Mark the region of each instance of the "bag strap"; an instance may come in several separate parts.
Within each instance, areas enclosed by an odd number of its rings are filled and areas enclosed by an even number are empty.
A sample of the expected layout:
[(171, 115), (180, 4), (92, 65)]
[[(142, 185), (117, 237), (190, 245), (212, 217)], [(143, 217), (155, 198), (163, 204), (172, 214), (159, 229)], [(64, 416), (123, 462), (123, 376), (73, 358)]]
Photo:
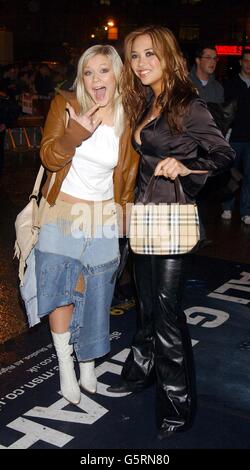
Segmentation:
[[(38, 172), (34, 185), (32, 192), (29, 199), (34, 198), (36, 198), (37, 200), (39, 193), (41, 184), (44, 173), (44, 169), (43, 165), (41, 165)], [(52, 173), (52, 174), (48, 190), (47, 195), (48, 195), (54, 183), (55, 179), (55, 173)], [(65, 110), (65, 127), (67, 127), (69, 120), (69, 112), (66, 107), (66, 109)], [(68, 103), (66, 103), (66, 105), (67, 107)]]
[[(44, 169), (43, 165), (41, 165), (38, 172), (34, 185), (32, 192), (29, 198), (30, 199), (34, 198), (37, 199), (39, 194), (41, 184), (44, 173)], [(52, 173), (47, 195), (50, 191), (54, 183), (56, 175), (55, 173)]]
[(42, 179), (44, 174), (44, 167), (41, 165), (38, 172), (34, 185), (32, 192), (30, 196), (30, 200), (33, 197), (37, 198), (39, 193), (40, 188)]
[[(143, 197), (142, 202), (144, 204), (146, 204), (152, 200), (152, 197), (157, 183), (159, 179), (159, 176), (156, 176), (153, 174), (150, 179)], [(180, 181), (178, 177), (174, 180), (175, 198), (177, 203), (185, 204), (187, 203), (185, 195)]]

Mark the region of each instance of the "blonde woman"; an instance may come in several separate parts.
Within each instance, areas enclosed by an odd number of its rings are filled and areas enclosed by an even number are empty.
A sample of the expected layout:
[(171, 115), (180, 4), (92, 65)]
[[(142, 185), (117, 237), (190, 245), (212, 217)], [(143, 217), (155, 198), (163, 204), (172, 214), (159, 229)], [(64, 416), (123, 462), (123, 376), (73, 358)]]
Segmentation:
[[(84, 52), (79, 61), (74, 93), (60, 92), (52, 102), (45, 126), (41, 147), (41, 160), (47, 171), (47, 180), (43, 188), (42, 213), (42, 225), (38, 242), (35, 248), (36, 279), (39, 317), (49, 315), (50, 326), (59, 364), (60, 386), (62, 394), (69, 402), (76, 404), (80, 402), (80, 389), (75, 371), (72, 354), (74, 349), (80, 368), (80, 387), (91, 393), (96, 393), (95, 359), (109, 353), (109, 316), (119, 258), (117, 226), (115, 203), (123, 206), (132, 201), (138, 164), (138, 159), (130, 144), (130, 130), (125, 128), (123, 107), (118, 89), (118, 83), (122, 67), (121, 59), (115, 49), (108, 45), (95, 45)], [(53, 172), (55, 180), (51, 188), (50, 182)]]

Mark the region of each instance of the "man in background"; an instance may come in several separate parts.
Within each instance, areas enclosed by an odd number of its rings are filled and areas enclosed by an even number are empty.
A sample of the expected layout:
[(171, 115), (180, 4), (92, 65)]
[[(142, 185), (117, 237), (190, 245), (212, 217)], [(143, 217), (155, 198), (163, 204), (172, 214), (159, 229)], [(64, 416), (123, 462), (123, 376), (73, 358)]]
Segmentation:
[[(195, 63), (192, 68), (189, 77), (197, 89), (200, 97), (202, 99), (207, 103), (213, 103), (220, 104), (224, 102), (224, 90), (222, 85), (216, 80), (214, 75), (218, 59), (217, 53), (214, 45), (208, 43), (204, 43), (197, 48), (195, 55)], [(207, 184), (204, 189), (197, 199), (197, 203), (200, 223), (200, 234), (203, 245), (210, 243), (210, 242), (206, 237), (206, 232), (204, 224), (205, 201), (207, 196)]]
[(189, 77), (196, 87), (199, 93), (199, 96), (207, 103), (224, 103), (224, 90), (222, 85), (216, 80), (214, 75), (216, 67), (218, 61), (218, 57), (216, 51), (215, 46), (209, 44), (205, 44), (198, 47), (196, 51), (195, 58), (195, 64), (192, 68)]
[[(236, 152), (235, 168), (242, 173), (242, 181), (240, 197), (240, 216), (243, 223), (250, 226), (250, 52), (245, 51), (240, 60), (240, 71), (241, 72), (225, 83), (225, 96), (228, 101), (235, 100), (237, 101), (237, 111), (233, 122), (231, 135), (230, 138), (230, 143)], [(236, 198), (232, 197), (223, 204), (223, 211), (221, 215), (222, 219), (230, 220), (232, 217), (232, 212)]]

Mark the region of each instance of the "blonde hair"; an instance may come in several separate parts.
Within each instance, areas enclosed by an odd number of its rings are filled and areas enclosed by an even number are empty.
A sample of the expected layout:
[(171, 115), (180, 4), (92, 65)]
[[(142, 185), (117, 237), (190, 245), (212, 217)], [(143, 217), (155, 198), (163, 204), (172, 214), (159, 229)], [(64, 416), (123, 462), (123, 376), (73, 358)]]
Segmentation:
[(133, 128), (145, 109), (147, 102), (147, 98), (150, 87), (142, 84), (140, 79), (135, 75), (131, 67), (131, 54), (134, 40), (139, 36), (145, 35), (149, 35), (152, 41), (152, 45), (154, 52), (161, 63), (163, 75), (163, 90), (157, 99), (157, 103), (165, 113), (171, 131), (182, 131), (181, 119), (189, 103), (193, 97), (197, 95), (195, 88), (187, 76), (182, 52), (174, 35), (170, 30), (164, 27), (150, 26), (133, 31), (125, 38), (124, 47), (124, 66), (121, 78), (121, 85), (123, 92), (123, 104)]
[(104, 55), (110, 59), (116, 82), (116, 87), (113, 104), (114, 120), (115, 133), (119, 136), (122, 134), (124, 127), (124, 115), (121, 97), (118, 86), (123, 65), (120, 57), (115, 48), (110, 45), (94, 45), (85, 51), (80, 58), (78, 62), (77, 75), (73, 86), (76, 91), (76, 95), (80, 108), (80, 113), (83, 114), (93, 105), (93, 101), (87, 92), (85, 88), (83, 77), (83, 70), (90, 59), (97, 55)]

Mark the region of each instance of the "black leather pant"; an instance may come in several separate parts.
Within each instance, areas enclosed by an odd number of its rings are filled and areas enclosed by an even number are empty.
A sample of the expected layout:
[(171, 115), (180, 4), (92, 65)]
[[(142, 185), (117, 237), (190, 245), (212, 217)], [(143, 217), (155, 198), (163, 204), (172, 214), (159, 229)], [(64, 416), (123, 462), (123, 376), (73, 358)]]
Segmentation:
[(185, 430), (191, 426), (196, 405), (195, 378), (192, 348), (185, 315), (181, 308), (181, 300), (183, 288), (183, 273), (185, 257), (177, 256), (164, 256), (134, 255), (134, 264), (135, 281), (137, 290), (139, 307), (138, 312), (138, 328), (133, 340), (130, 353), (123, 367), (122, 377), (137, 389), (147, 386), (152, 380), (156, 378), (156, 419), (158, 428), (167, 431), (180, 431)]

